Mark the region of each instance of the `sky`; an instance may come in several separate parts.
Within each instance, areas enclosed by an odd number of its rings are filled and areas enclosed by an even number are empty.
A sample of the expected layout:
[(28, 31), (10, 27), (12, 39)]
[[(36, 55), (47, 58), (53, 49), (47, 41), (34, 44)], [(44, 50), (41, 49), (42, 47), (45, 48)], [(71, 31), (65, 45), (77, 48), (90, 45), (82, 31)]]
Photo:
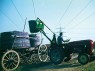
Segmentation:
[[(25, 32), (28, 32), (30, 34), (28, 22), (30, 20), (34, 20), (38, 17), (54, 32), (58, 35), (59, 29), (56, 28), (59, 28), (61, 26), (63, 28), (62, 30), (64, 38), (65, 39), (70, 39), (70, 41), (75, 41), (89, 39), (93, 39), (91, 40), (95, 41), (95, 0), (0, 0), (0, 33), (2, 32), (11, 31), (15, 31), (13, 30), (19, 31), (23, 31), (24, 26), (25, 22), (26, 17), (27, 18), (26, 23)], [(52, 39), (53, 34), (45, 27), (44, 31), (47, 33), (48, 37)], [(43, 36), (44, 40), (44, 43), (48, 43), (49, 41)]]

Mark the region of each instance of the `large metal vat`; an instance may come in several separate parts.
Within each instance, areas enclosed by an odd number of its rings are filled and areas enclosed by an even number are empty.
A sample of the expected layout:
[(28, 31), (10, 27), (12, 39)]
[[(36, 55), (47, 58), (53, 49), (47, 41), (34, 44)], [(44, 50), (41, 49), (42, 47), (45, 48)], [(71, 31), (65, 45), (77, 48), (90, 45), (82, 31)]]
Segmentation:
[(30, 41), (31, 48), (32, 47), (36, 47), (36, 46), (40, 45), (41, 41), (40, 43), (40, 36), (36, 34), (31, 34), (29, 35)]
[(26, 48), (30, 47), (30, 45), (29, 36), (27, 32), (13, 31), (9, 32), (4, 32), (0, 34), (1, 35), (0, 38), (0, 50), (2, 50), (11, 49), (13, 45), (13, 48)]

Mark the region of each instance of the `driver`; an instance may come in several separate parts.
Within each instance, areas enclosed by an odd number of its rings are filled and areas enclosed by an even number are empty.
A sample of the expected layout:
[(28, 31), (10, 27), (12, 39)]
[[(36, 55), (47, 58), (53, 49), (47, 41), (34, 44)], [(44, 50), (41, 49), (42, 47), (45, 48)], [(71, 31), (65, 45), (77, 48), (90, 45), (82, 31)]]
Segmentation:
[(61, 31), (57, 39), (58, 46), (59, 45), (63, 44), (63, 42), (69, 42), (70, 40), (71, 39), (63, 40), (63, 33)]
[[(63, 40), (63, 33), (61, 31), (57, 39), (57, 41), (58, 45), (62, 45), (64, 41), (65, 42), (69, 42), (70, 40), (71, 39), (65, 40)], [(71, 55), (69, 51), (67, 50), (69, 49), (65, 49), (66, 57), (66, 59), (64, 61), (66, 62), (70, 60), (71, 59)]]

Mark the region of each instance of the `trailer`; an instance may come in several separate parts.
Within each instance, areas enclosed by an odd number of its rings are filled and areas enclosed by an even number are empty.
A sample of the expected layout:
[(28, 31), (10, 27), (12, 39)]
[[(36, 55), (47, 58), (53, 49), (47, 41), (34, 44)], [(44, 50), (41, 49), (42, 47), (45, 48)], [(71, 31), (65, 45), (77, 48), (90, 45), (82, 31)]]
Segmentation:
[[(45, 62), (47, 60), (48, 56), (47, 51), (47, 47), (46, 45), (41, 43), (39, 44), (34, 44), (36, 40), (36, 39), (37, 38), (33, 37), (26, 32), (16, 31), (10, 31), (8, 32), (4, 32), (0, 33), (0, 56), (1, 64), (0, 64), (3, 69), (3, 70), (8, 71), (12, 71), (16, 69), (18, 68), (16, 67), (18, 67), (20, 63), (33, 63), (33, 62), (32, 58), (33, 54), (38, 54), (38, 56), (41, 62)], [(36, 31), (37, 32), (40, 30)], [(34, 31), (33, 32), (34, 34)], [(37, 40), (38, 42), (38, 39)]]

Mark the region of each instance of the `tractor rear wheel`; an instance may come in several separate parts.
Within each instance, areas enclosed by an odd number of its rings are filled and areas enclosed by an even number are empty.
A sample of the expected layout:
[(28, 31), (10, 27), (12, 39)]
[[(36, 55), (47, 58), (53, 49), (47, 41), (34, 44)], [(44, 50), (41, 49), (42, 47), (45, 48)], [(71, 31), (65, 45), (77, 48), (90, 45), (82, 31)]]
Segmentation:
[(50, 49), (50, 54), (49, 54), (51, 62), (55, 64), (59, 64), (62, 63), (62, 62), (64, 58), (65, 57), (63, 48), (59, 47), (54, 47)]

